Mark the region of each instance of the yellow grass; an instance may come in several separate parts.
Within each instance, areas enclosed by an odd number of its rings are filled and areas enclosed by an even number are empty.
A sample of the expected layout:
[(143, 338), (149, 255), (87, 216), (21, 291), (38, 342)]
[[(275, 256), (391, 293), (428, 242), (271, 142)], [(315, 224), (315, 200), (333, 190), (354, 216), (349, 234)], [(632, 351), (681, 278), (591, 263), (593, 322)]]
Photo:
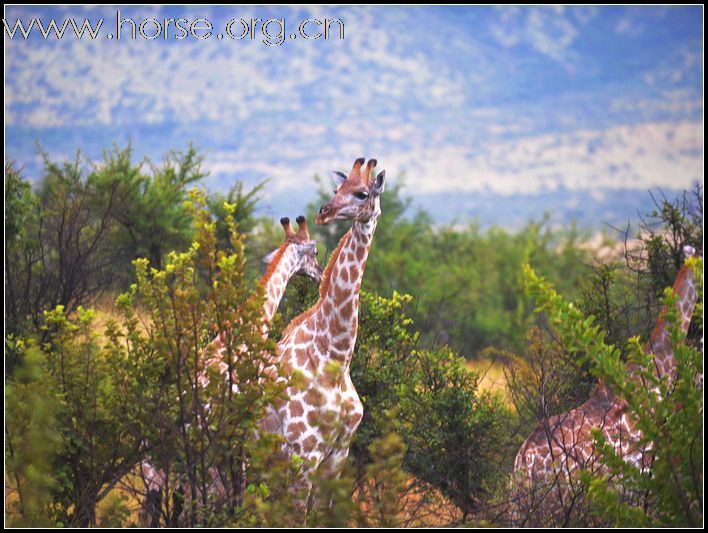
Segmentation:
[(466, 365), (468, 369), (477, 373), (479, 377), (479, 386), (480, 390), (491, 392), (499, 394), (502, 398), (508, 401), (509, 397), (507, 387), (507, 383), (504, 371), (504, 365), (500, 361), (484, 358), (473, 360), (468, 361)]
[[(459, 523), (462, 517), (462, 512), (455, 506), (437, 489), (417, 479), (413, 476), (408, 476), (403, 493), (399, 496), (395, 519), (389, 516), (385, 519), (399, 527), (443, 527), (450, 524)], [(375, 527), (382, 520), (373, 504), (374, 498), (372, 494), (371, 480), (366, 480), (355, 493), (353, 497), (357, 507), (358, 522), (351, 525), (361, 527)]]
[[(115, 302), (117, 295), (106, 295), (96, 302), (92, 307), (95, 313), (93, 328), (99, 335), (102, 335), (106, 326), (111, 319), (121, 325), (122, 318)], [(149, 319), (146, 312), (142, 309), (138, 307), (134, 311), (139, 322), (138, 329), (146, 334), (149, 329)]]

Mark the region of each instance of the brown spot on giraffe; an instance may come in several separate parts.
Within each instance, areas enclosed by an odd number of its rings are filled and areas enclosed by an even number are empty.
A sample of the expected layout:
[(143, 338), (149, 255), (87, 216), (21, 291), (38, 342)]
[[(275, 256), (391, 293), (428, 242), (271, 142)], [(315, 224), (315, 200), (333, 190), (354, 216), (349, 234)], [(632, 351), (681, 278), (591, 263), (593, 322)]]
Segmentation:
[(329, 349), (330, 342), (328, 338), (323, 334), (317, 336), (315, 340), (316, 345), (320, 353), (324, 354), (328, 353)]
[(336, 306), (345, 301), (349, 297), (351, 293), (351, 289), (346, 287), (334, 286), (334, 301)]
[(308, 424), (312, 427), (316, 427), (319, 425), (320, 421), (320, 410), (318, 409), (314, 409), (309, 412), (307, 416), (307, 420)]
[(360, 413), (355, 413), (348, 417), (346, 424), (350, 429), (355, 429), (359, 424), (361, 422), (362, 416)]
[(300, 401), (295, 400), (290, 402), (289, 404), (290, 416), (296, 418), (302, 416), (304, 413), (304, 409)]
[(304, 401), (307, 405), (317, 407), (323, 406), (326, 402), (326, 398), (324, 394), (317, 388), (310, 388), (304, 397)]
[(315, 450), (317, 443), (317, 439), (314, 435), (310, 435), (303, 441), (302, 446), (303, 454), (307, 454)]
[(350, 341), (347, 337), (343, 337), (333, 344), (332, 346), (336, 351), (341, 352), (342, 352), (347, 349), (350, 345)]
[[(280, 369), (283, 373), (283, 375), (288, 376), (292, 375), (293, 371), (292, 364), (288, 361), (282, 361), (284, 362), (280, 365)], [(268, 373), (269, 377), (274, 377), (274, 373), (272, 370), (268, 370)]]
[(311, 363), (309, 350), (300, 350), (296, 352), (296, 361), (299, 367), (311, 369)]
[(285, 400), (282, 398), (276, 398), (273, 402), (273, 404), (276, 409), (280, 409), (286, 404), (286, 400)]
[(346, 332), (347, 328), (346, 324), (344, 323), (335, 315), (330, 322), (330, 331), (333, 336), (337, 337)]
[[(344, 363), (346, 359), (346, 355), (342, 353), (339, 353), (334, 351), (330, 351), (329, 354), (331, 360), (340, 363)], [(334, 386), (337, 382), (338, 381), (329, 380), (328, 383), (329, 385)]]
[(350, 300), (348, 302), (343, 305), (340, 309), (340, 314), (342, 318), (346, 321), (348, 321), (351, 319), (353, 311), (353, 302), (354, 301)]
[(298, 440), (301, 434), (305, 432), (307, 428), (303, 422), (295, 422), (297, 423), (292, 423), (287, 426), (286, 433), (288, 439), (292, 441)]

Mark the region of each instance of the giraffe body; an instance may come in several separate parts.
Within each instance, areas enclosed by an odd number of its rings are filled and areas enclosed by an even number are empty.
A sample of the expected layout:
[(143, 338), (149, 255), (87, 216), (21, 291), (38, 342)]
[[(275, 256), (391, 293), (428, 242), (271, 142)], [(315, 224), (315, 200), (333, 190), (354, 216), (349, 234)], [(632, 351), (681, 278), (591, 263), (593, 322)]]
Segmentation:
[(312, 463), (317, 467), (332, 449), (348, 449), (351, 438), (356, 430), (363, 414), (363, 406), (349, 376), (349, 367), (355, 346), (358, 324), (359, 289), (366, 259), (376, 223), (373, 221), (366, 225), (357, 224), (344, 236), (335, 254), (330, 280), (321, 300), (301, 321), (285, 333), (278, 346), (279, 364), (289, 376), (296, 371), (300, 373), (303, 381), (287, 390), (290, 401), (278, 407), (273, 413), (286, 439), (289, 451)]
[(297, 375), (299, 379), (287, 390), (288, 400), (273, 407), (261, 423), (261, 430), (282, 434), (285, 440), (284, 451), (289, 456), (296, 455), (303, 460), (303, 470), (293, 489), (303, 489), (308, 495), (311, 488), (310, 474), (321, 468), (336, 477), (347, 455), (352, 438), (363, 416), (363, 406), (349, 375), (350, 364), (356, 341), (358, 324), (359, 293), (366, 263), (380, 212), (380, 195), (383, 191), (384, 173), (380, 173), (374, 182), (368, 179), (377, 161), (373, 160), (362, 170), (364, 159), (358, 159), (348, 177), (338, 172), (340, 184), (333, 199), (320, 209), (316, 222), (325, 224), (337, 219), (353, 220), (352, 228), (342, 237), (323, 274), (318, 303), (291, 322), (278, 345), (277, 363), (283, 376)]
[[(587, 401), (581, 406), (542, 422), (526, 440), (516, 455), (514, 467), (515, 494), (511, 519), (518, 523), (527, 518), (544, 520), (557, 514), (566, 514), (561, 520), (567, 519), (568, 506), (572, 506), (581, 494), (582, 488), (575, 476), (576, 472), (583, 469), (604, 474), (608, 468), (599, 461), (590, 430), (599, 429), (607, 442), (624, 461), (642, 470), (651, 467), (651, 443), (642, 442), (642, 434), (629, 415), (627, 401), (616, 396), (608, 386), (599, 383)], [(656, 377), (673, 379), (676, 366), (670, 339), (664, 319), (666, 309), (662, 309), (656, 325), (644, 347), (645, 353), (651, 353)], [(685, 264), (677, 275), (673, 288), (679, 313), (681, 331), (687, 333), (697, 296), (697, 284), (693, 270)], [(629, 379), (639, 379), (634, 366), (628, 365)], [(685, 255), (690, 256), (696, 252), (690, 247), (685, 247)]]

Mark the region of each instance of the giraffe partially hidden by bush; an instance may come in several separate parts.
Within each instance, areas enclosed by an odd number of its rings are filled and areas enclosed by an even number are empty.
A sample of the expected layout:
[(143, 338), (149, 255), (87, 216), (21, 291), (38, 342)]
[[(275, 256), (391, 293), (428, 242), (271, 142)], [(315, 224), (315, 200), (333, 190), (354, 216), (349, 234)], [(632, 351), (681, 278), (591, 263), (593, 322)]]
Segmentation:
[(291, 487), (304, 521), (308, 510), (307, 504), (312, 488), (311, 476), (318, 471), (328, 478), (337, 476), (348, 453), (351, 440), (363, 416), (363, 407), (351, 380), (349, 372), (357, 335), (359, 294), (365, 266), (380, 213), (380, 195), (384, 192), (385, 172), (381, 171), (373, 180), (370, 175), (377, 163), (372, 158), (365, 167), (364, 158), (356, 159), (349, 176), (337, 171), (332, 175), (339, 182), (334, 197), (319, 210), (315, 223), (328, 224), (335, 220), (353, 220), (352, 228), (344, 235), (332, 255), (323, 275), (318, 303), (290, 323), (278, 346), (276, 360), (282, 375), (299, 377), (287, 391), (288, 400), (273, 407), (259, 427), (264, 431), (282, 434), (285, 439), (284, 450), (288, 456), (298, 456), (304, 462), (300, 474)]
[[(285, 217), (279, 219), (285, 234), (284, 242), (276, 249), (262, 259), (268, 266), (260, 281), (264, 294), (260, 332), (262, 338), (267, 338), (270, 324), (278, 308), (289, 281), (295, 275), (304, 275), (320, 283), (323, 271), (317, 260), (317, 242), (310, 239), (305, 217), (301, 215), (296, 219), (298, 226), (297, 234), (292, 228), (289, 218)], [(141, 520), (153, 527), (158, 527), (159, 523), (161, 502), (166, 480), (164, 472), (154, 466), (148, 461), (143, 461), (140, 466), (146, 493), (141, 509)], [(205, 353), (204, 367), (217, 367), (221, 375), (227, 375), (229, 368), (227, 353), (228, 332), (220, 332), (209, 345)], [(204, 369), (198, 377), (199, 384), (203, 389), (208, 385), (209, 375)], [(234, 355), (238, 356), (247, 347), (239, 346)], [(238, 386), (234, 383), (235, 393)]]
[[(628, 414), (628, 402), (616, 396), (608, 386), (600, 381), (586, 402), (579, 407), (541, 422), (535, 431), (524, 442), (515, 458), (513, 484), (512, 521), (517, 525), (532, 525), (536, 522), (565, 512), (574, 505), (582, 492), (577, 474), (581, 470), (605, 472), (606, 466), (600, 463), (591, 430), (600, 430), (606, 441), (624, 461), (641, 469), (649, 468), (651, 443), (641, 443), (641, 433)], [(664, 320), (666, 309), (662, 310), (649, 340), (643, 348), (644, 352), (652, 355), (655, 375), (660, 378), (674, 379), (676, 368), (671, 339)], [(673, 286), (682, 334), (687, 334), (697, 298), (697, 282), (694, 270), (689, 264), (684, 264), (677, 275)], [(629, 379), (639, 379), (636, 366), (628, 364)], [(692, 247), (686, 246), (683, 254), (688, 258), (696, 253)]]
[[(295, 220), (298, 224), (298, 233), (294, 232), (287, 217), (281, 218), (280, 222), (285, 234), (285, 240), (278, 248), (264, 257), (263, 261), (269, 265), (260, 282), (264, 292), (264, 298), (260, 331), (262, 338), (268, 338), (270, 323), (275, 315), (290, 280), (294, 275), (304, 275), (319, 283), (322, 278), (323, 270), (317, 261), (317, 242), (310, 239), (305, 217), (301, 215)], [(218, 365), (220, 373), (225, 376), (229, 367), (226, 356), (228, 341), (226, 337), (229, 332), (220, 332), (210, 345), (211, 356), (206, 362), (206, 366)], [(208, 383), (208, 377), (204, 372), (200, 377), (203, 387)], [(238, 350), (246, 350), (245, 345)]]

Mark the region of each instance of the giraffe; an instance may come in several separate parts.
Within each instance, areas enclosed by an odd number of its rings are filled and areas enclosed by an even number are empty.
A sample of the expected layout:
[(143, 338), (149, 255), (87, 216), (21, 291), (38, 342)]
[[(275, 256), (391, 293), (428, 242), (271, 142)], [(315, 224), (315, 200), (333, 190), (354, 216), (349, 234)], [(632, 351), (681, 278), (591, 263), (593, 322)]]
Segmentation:
[(324, 272), (316, 304), (291, 322), (278, 345), (276, 360), (283, 375), (299, 374), (300, 379), (286, 391), (289, 399), (272, 408), (260, 425), (261, 430), (284, 435), (283, 451), (289, 456), (296, 455), (303, 460), (303, 469), (290, 490), (300, 491), (296, 497), (297, 505), (306, 518), (308, 501), (312, 487), (311, 474), (322, 468), (335, 478), (348, 454), (351, 440), (363, 416), (363, 406), (350, 378), (349, 369), (357, 337), (359, 292), (369, 251), (380, 214), (380, 196), (384, 191), (385, 171), (381, 171), (372, 181), (371, 174), (377, 163), (373, 158), (364, 166), (365, 158), (358, 158), (348, 176), (341, 172), (332, 173), (338, 184), (334, 197), (319, 209), (315, 222), (326, 225), (335, 220), (353, 220), (352, 227), (342, 238), (333, 253)]
[[(323, 271), (317, 260), (317, 242), (310, 239), (306, 218), (301, 214), (296, 220), (298, 227), (298, 233), (294, 232), (287, 217), (280, 218), (280, 222), (284, 230), (285, 240), (279, 247), (264, 257), (263, 262), (269, 265), (260, 281), (265, 297), (262, 310), (262, 321), (260, 327), (261, 338), (267, 338), (269, 333), (269, 326), (278, 308), (289, 281), (293, 275), (299, 274), (309, 277), (317, 282), (321, 281)], [(226, 332), (221, 332), (212, 342), (209, 347), (212, 354), (206, 362), (206, 366), (218, 365), (221, 374), (227, 374), (229, 366), (226, 361), (227, 343)], [(199, 379), (204, 387), (208, 382), (208, 375), (203, 372)], [(239, 351), (246, 348), (239, 346)]]
[[(616, 396), (608, 386), (600, 382), (584, 404), (565, 413), (552, 417), (541, 423), (522, 445), (516, 456), (514, 466), (514, 497), (512, 519), (517, 525), (529, 519), (534, 520), (536, 512), (546, 515), (561, 512), (572, 506), (579, 495), (580, 487), (574, 473), (582, 469), (601, 472), (605, 470), (596, 454), (591, 429), (600, 429), (606, 440), (626, 462), (642, 469), (649, 468), (651, 443), (641, 444), (641, 433), (629, 416), (627, 401)], [(661, 312), (649, 339), (643, 348), (644, 352), (652, 355), (655, 375), (660, 378), (674, 379), (676, 367), (670, 336), (664, 320), (665, 308)], [(697, 297), (697, 282), (694, 271), (688, 264), (684, 264), (677, 274), (673, 287), (679, 314), (681, 332), (687, 334)], [(639, 379), (636, 365), (628, 364), (629, 379)], [(696, 253), (691, 246), (684, 246), (684, 255), (689, 258)]]
[[(279, 219), (285, 235), (283, 243), (263, 258), (263, 262), (268, 266), (259, 283), (263, 287), (264, 299), (262, 310), (262, 320), (259, 327), (262, 338), (267, 338), (270, 324), (278, 308), (289, 281), (295, 275), (304, 275), (318, 282), (321, 280), (323, 271), (317, 260), (317, 242), (310, 239), (305, 216), (301, 215), (297, 217), (298, 231), (294, 231), (287, 216)], [(144, 522), (149, 521), (151, 527), (157, 527), (159, 523), (159, 509), (166, 477), (162, 470), (154, 467), (148, 460), (143, 460), (140, 465), (142, 478), (147, 494), (141, 505), (141, 515)], [(229, 367), (227, 360), (227, 332), (222, 332), (212, 340), (206, 351), (207, 357), (204, 368), (216, 366), (221, 375), (227, 375)], [(204, 369), (197, 378), (200, 386), (205, 389), (209, 382), (209, 375)], [(238, 346), (236, 356), (245, 351), (246, 346)]]
[(268, 327), (276, 312), (290, 278), (297, 274), (306, 276), (319, 283), (322, 277), (323, 271), (317, 260), (317, 242), (310, 239), (306, 218), (302, 214), (295, 219), (298, 226), (298, 233), (294, 232), (287, 217), (281, 218), (280, 222), (285, 232), (285, 240), (281, 246), (263, 258), (263, 262), (270, 265), (259, 283), (264, 287), (265, 299), (263, 310), (263, 321), (265, 329), (261, 329), (264, 339), (268, 334)]

